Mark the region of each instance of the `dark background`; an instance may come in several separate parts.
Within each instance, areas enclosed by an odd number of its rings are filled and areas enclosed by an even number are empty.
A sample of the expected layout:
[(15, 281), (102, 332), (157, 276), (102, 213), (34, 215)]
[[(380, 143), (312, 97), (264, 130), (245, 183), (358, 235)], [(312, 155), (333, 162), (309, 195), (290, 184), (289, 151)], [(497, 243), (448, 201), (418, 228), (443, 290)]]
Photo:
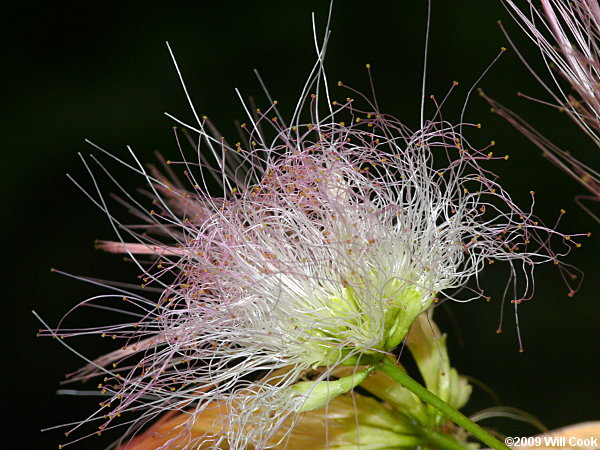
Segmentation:
[[(83, 140), (88, 138), (123, 158), (129, 143), (142, 161), (152, 161), (155, 149), (170, 157), (178, 157), (169, 119), (163, 110), (189, 121), (192, 117), (164, 42), (171, 42), (198, 111), (209, 115), (225, 135), (237, 140), (233, 120), (245, 118), (233, 87), (267, 105), (251, 69), (258, 68), (284, 113), (290, 114), (315, 58), (310, 13), (316, 11), (319, 32), (323, 31), (328, 1), (302, 1), (136, 2), (118, 5), (85, 3), (81, 6), (27, 3), (6, 11), (3, 42), (2, 175), (3, 312), (4, 336), (2, 410), (11, 416), (1, 438), (4, 448), (54, 448), (65, 439), (59, 431), (39, 432), (41, 428), (79, 419), (94, 410), (98, 398), (56, 396), (55, 391), (64, 374), (81, 366), (81, 361), (52, 339), (34, 337), (40, 325), (30, 312), (33, 308), (52, 326), (75, 303), (102, 290), (49, 272), (53, 266), (71, 273), (135, 282), (136, 271), (119, 258), (93, 250), (94, 239), (110, 239), (113, 235), (106, 219), (65, 176), (67, 172), (89, 187), (89, 178), (76, 153), (93, 151)], [(598, 276), (599, 226), (577, 208), (572, 199), (583, 190), (541, 157), (532, 145), (494, 114), (476, 94), (467, 108), (467, 120), (484, 124), (482, 130), (471, 133), (475, 145), (496, 140), (498, 154), (510, 153), (509, 161), (487, 166), (500, 174), (504, 186), (526, 210), (530, 190), (536, 190), (537, 214), (550, 225), (562, 207), (568, 211), (559, 229), (568, 232), (593, 232), (594, 236), (566, 259), (586, 272), (585, 284), (572, 299), (554, 267), (542, 267), (537, 272), (535, 301), (520, 306), (519, 319), (526, 352), (519, 354), (514, 317), (508, 313), (501, 336), (496, 334), (500, 308), (501, 272), (486, 276), (496, 301), (452, 306), (436, 314), (443, 329), (450, 333), (451, 358), (458, 370), (489, 385), (503, 404), (520, 408), (536, 416), (550, 428), (598, 418)], [(371, 63), (381, 109), (399, 117), (412, 127), (418, 126), (426, 4), (422, 0), (408, 2), (374, 1), (338, 1), (335, 6), (326, 65), (332, 85), (339, 79), (363, 91), (369, 91), (364, 63)], [(526, 51), (529, 47), (498, 1), (433, 1), (427, 94), (445, 95), (453, 80), (461, 82), (445, 108), (445, 117), (456, 121), (467, 91), (506, 42), (495, 21), (502, 19)], [(489, 94), (519, 111), (559, 144), (583, 156), (597, 150), (565, 116), (515, 96), (517, 90), (547, 98), (510, 50), (479, 84)], [(527, 435), (536, 430), (511, 421), (484, 421), (507, 435)], [(112, 343), (81, 340), (73, 344), (91, 358), (110, 348)], [(477, 388), (465, 412), (469, 413), (495, 404), (492, 398)], [(124, 185), (134, 190), (142, 181), (112, 164), (111, 169)], [(110, 442), (109, 436), (82, 441), (77, 448), (101, 448)], [(536, 52), (526, 52), (537, 65)]]

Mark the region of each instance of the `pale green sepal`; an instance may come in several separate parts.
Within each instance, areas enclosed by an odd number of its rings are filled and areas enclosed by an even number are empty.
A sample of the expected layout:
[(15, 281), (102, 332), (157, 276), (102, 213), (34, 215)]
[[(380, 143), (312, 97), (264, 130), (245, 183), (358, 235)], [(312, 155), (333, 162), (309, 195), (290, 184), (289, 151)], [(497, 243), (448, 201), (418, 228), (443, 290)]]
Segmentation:
[[(362, 395), (345, 396), (341, 396), (334, 401), (339, 405), (343, 405), (349, 411), (353, 411), (359, 419), (360, 424), (380, 429), (384, 429), (399, 434), (414, 434), (414, 423), (410, 420), (373, 398)], [(347, 420), (353, 430), (355, 425), (355, 418), (353, 413)]]
[(352, 374), (334, 381), (306, 381), (297, 383), (289, 388), (297, 394), (309, 394), (305, 397), (305, 401), (296, 409), (296, 412), (304, 412), (322, 408), (335, 398), (346, 393), (363, 382), (367, 378), (369, 374), (376, 369), (372, 366), (368, 367)]
[[(389, 293), (391, 302), (390, 309), (386, 315), (386, 333), (387, 337), (384, 346), (384, 350), (391, 350), (397, 347), (405, 337), (419, 313), (420, 314), (430, 306), (432, 299), (426, 300), (422, 291), (414, 287), (403, 287)], [(388, 290), (392, 288), (391, 285)]]
[(439, 329), (428, 314), (422, 314), (414, 322), (407, 339), (407, 345), (417, 364), (428, 389), (455, 409), (459, 409), (466, 404), (472, 389), (464, 377), (459, 376), (455, 369), (451, 367), (446, 344), (446, 336), (441, 333)]
[(468, 401), (472, 392), (472, 386), (468, 382), (466, 377), (460, 375), (453, 367), (450, 371), (450, 390), (448, 402), (450, 405), (456, 409), (462, 408)]
[(415, 435), (398, 434), (391, 431), (385, 430), (375, 427), (360, 425), (357, 428), (344, 434), (344, 440), (354, 445), (346, 445), (331, 447), (337, 450), (348, 449), (374, 450), (395, 449), (407, 448), (408, 449), (415, 449), (424, 444), (424, 440), (420, 437)]

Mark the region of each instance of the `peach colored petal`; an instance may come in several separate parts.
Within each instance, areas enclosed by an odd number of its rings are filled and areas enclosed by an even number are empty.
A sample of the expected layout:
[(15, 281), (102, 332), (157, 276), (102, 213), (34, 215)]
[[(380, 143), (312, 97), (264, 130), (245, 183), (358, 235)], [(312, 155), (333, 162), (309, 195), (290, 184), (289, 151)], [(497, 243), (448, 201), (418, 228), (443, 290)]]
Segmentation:
[[(522, 450), (555, 450), (566, 449), (575, 450), (573, 449), (590, 450), (600, 448), (600, 421), (594, 422), (587, 422), (571, 425), (536, 436), (542, 438), (542, 446), (520, 446), (511, 448)], [(551, 438), (559, 438), (564, 437), (565, 446), (553, 445), (550, 443), (558, 441), (550, 441)], [(592, 446), (576, 446), (577, 441), (585, 441), (592, 442)]]
[[(205, 438), (203, 443), (194, 443), (194, 448), (201, 449), (214, 448), (215, 439), (227, 431), (224, 422), (226, 410), (225, 406), (219, 403), (215, 403), (210, 407), (206, 408), (199, 417), (195, 418), (193, 412), (180, 412), (172, 411), (166, 414), (142, 434), (128, 442), (121, 445), (118, 450), (154, 450), (159, 448), (164, 449), (179, 449), (184, 448), (195, 440)], [(225, 450), (229, 449), (229, 444), (220, 442), (218, 448)]]

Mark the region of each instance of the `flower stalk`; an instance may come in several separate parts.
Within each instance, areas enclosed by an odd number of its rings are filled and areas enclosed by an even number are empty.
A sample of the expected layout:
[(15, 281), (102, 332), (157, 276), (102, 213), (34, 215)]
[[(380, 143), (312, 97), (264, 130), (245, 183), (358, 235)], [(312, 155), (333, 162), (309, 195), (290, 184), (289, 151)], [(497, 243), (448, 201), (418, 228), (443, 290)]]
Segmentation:
[(418, 428), (416, 431), (422, 436), (424, 440), (428, 442), (437, 448), (444, 450), (464, 450), (467, 448), (446, 435), (424, 428)]
[[(423, 401), (437, 409), (459, 426), (470, 432), (484, 443), (497, 450), (509, 450), (508, 447), (482, 428), (418, 383), (403, 370), (397, 366), (388, 358), (384, 358), (380, 364), (379, 370), (395, 381), (399, 383), (416, 395)], [(444, 441), (439, 433), (431, 433), (427, 432), (427, 437), (433, 440), (431, 441), (443, 448), (463, 448), (450, 442), (448, 440)]]

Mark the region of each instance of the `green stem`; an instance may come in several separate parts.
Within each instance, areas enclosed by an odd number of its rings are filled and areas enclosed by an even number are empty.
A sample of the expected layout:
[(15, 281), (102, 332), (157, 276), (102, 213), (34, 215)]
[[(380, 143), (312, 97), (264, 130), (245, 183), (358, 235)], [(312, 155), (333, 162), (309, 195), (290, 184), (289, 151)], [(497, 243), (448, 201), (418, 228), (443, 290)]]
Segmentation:
[(425, 388), (412, 378), (403, 370), (394, 364), (393, 361), (386, 357), (380, 364), (379, 370), (398, 383), (416, 395), (423, 401), (437, 409), (459, 426), (473, 434), (473, 435), (492, 448), (498, 450), (511, 450), (507, 446), (498, 440), (489, 433), (455, 409), (451, 407), (445, 402)]
[(447, 450), (465, 450), (465, 446), (460, 444), (450, 437), (446, 435), (436, 432), (428, 430), (422, 428), (417, 431), (421, 436), (425, 440), (430, 444), (432, 444), (436, 449)]

